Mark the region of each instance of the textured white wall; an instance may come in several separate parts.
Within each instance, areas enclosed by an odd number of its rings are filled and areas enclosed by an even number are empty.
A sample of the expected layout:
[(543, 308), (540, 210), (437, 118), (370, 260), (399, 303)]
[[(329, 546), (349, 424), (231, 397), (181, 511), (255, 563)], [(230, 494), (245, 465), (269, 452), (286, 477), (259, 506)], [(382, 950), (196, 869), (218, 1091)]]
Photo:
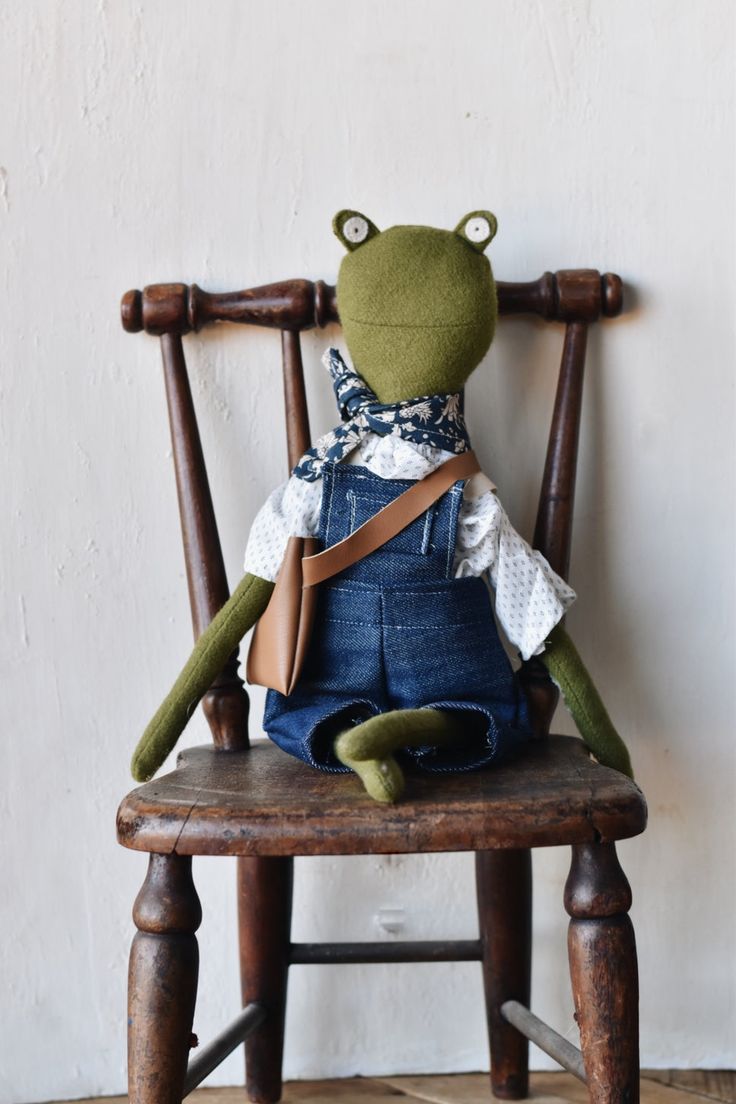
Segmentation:
[[(730, 1), (478, 0), (295, 4), (28, 0), (0, 5), (0, 149), (2, 462), (2, 828), (0, 1097), (13, 1102), (123, 1091), (125, 975), (132, 903), (146, 860), (115, 846), (113, 820), (135, 738), (189, 650), (190, 631), (156, 341), (122, 334), (116, 307), (124, 289), (170, 278), (230, 289), (294, 275), (334, 278), (341, 253), (328, 225), (335, 209), (356, 205), (383, 226), (407, 220), (451, 227), (466, 210), (489, 205), (501, 224), (490, 254), (500, 278), (536, 278), (545, 268), (592, 265), (622, 273), (635, 308), (591, 337), (572, 574), (581, 599), (569, 623), (630, 746), (652, 809), (648, 835), (620, 847), (634, 890), (641, 961), (643, 1058), (648, 1065), (717, 1066), (733, 1063), (733, 497), (732, 412), (734, 256), (733, 93), (734, 8)], [(290, 996), (286, 1069), (289, 1076), (481, 1068), (487, 1061), (477, 967), (295, 969)], [(243, 332), (206, 333), (188, 344), (230, 579), (237, 579), (250, 519), (283, 472), (276, 338)], [(404, 907), (408, 938), (472, 937), (475, 929), (470, 857), (306, 861), (298, 864), (296, 938), (375, 937), (378, 907)], [(529, 532), (560, 335), (527, 320), (508, 322), (470, 388), (476, 447), (518, 526)], [(194, 864), (206, 914), (201, 933), (203, 976), (196, 1028), (205, 1039), (238, 1009), (232, 864), (213, 860)], [(537, 855), (535, 1007), (572, 1037), (561, 890), (568, 856), (554, 851)], [(313, 334), (304, 344), (317, 431), (333, 423), (332, 400), (317, 361), (326, 336)], [(241, 1059), (234, 1055), (216, 1079), (236, 1083)], [(198, 718), (185, 742), (207, 738)]]

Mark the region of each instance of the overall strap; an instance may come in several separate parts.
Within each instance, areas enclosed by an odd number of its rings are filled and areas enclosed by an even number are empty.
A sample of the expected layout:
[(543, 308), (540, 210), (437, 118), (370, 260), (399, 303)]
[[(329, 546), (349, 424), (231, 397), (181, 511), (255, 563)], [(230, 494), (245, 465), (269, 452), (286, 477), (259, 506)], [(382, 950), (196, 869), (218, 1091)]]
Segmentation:
[(458, 480), (469, 478), (481, 469), (473, 451), (469, 450), (445, 462), (396, 498), (342, 541), (319, 553), (302, 559), (303, 586), (313, 586), (348, 568), (386, 543), (420, 516)]

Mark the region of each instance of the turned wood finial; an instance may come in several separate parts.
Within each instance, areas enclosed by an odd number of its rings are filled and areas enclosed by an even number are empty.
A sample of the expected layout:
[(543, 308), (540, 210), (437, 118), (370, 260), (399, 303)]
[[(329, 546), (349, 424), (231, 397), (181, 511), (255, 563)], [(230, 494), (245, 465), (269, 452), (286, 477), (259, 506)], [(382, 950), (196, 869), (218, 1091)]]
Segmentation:
[(138, 929), (151, 934), (192, 933), (199, 927), (202, 917), (201, 907), (192, 878), (192, 861), (190, 856), (151, 854), (146, 878), (133, 906), (133, 919)]
[(618, 860), (614, 843), (602, 844), (587, 843), (573, 846), (571, 867), (565, 888), (564, 901), (566, 910), (573, 919), (602, 918), (628, 912), (632, 901), (631, 888)]
[(136, 289), (131, 289), (122, 295), (121, 304), (121, 318), (123, 329), (129, 333), (135, 333), (139, 332), (143, 329), (142, 308), (142, 294), (140, 290)]
[(606, 273), (601, 278), (602, 300), (602, 312), (604, 316), (610, 318), (619, 316), (623, 309), (623, 283), (621, 277), (612, 273)]

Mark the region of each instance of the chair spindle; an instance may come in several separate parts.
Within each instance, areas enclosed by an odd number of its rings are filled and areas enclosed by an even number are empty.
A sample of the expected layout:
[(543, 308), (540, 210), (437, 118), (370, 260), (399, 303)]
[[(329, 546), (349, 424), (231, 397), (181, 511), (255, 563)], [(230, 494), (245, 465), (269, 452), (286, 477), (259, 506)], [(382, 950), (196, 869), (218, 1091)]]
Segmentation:
[[(574, 320), (567, 323), (533, 541), (534, 547), (540, 550), (553, 568), (562, 578), (568, 578), (575, 487), (587, 333), (587, 321)], [(529, 706), (535, 737), (547, 737), (560, 693), (550, 679), (546, 668), (540, 660), (533, 657), (524, 664), (521, 679)]]
[(299, 331), (281, 330), (284, 399), (289, 469), (293, 468), (310, 445), (311, 440)]
[(582, 395), (587, 335), (587, 324), (582, 321), (574, 321), (567, 324), (543, 478), (533, 543), (543, 554), (557, 574), (567, 579), (569, 567)]
[[(202, 448), (180, 334), (166, 333), (161, 336), (162, 354), (188, 586), (195, 640), (230, 596)], [(235, 651), (203, 699), (203, 706), (216, 746), (228, 750), (239, 750), (248, 747), (248, 722), (249, 700), (237, 671), (239, 654)]]

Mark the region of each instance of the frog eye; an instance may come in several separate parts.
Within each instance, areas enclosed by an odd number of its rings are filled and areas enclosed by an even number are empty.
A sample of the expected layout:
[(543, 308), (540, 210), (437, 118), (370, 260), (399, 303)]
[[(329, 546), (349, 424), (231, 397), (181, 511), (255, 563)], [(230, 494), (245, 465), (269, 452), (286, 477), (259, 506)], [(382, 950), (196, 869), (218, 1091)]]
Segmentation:
[(370, 239), (378, 235), (379, 231), (367, 217), (358, 212), (351, 210), (341, 210), (333, 220), (333, 229), (336, 235), (349, 251), (353, 251)]
[(367, 220), (361, 216), (356, 215), (347, 219), (343, 225), (342, 232), (347, 239), (354, 244), (360, 244), (367, 238), (369, 231), (369, 226)]
[(483, 252), (495, 235), (497, 228), (497, 221), (494, 215), (489, 211), (482, 210), (472, 212), (464, 217), (456, 227), (455, 232), (466, 241), (478, 252)]

